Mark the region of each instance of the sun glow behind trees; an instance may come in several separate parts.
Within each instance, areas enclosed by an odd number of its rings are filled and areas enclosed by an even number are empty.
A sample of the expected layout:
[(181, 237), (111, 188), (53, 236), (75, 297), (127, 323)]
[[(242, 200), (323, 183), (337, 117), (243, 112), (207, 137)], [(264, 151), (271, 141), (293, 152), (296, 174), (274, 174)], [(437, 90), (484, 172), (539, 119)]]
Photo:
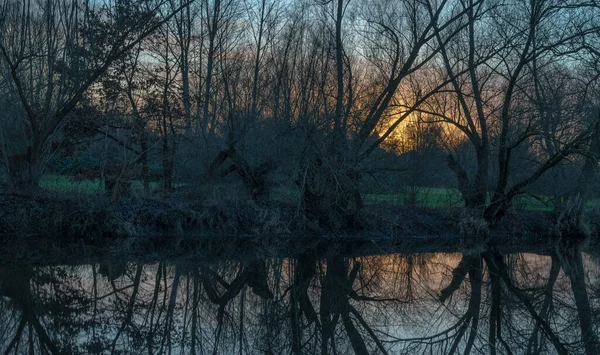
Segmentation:
[[(598, 106), (597, 55), (598, 4), (569, 0), (498, 1), (493, 0), (357, 1), (193, 0), (117, 1), (113, 2), (50, 0), (16, 12), (19, 2), (4, 0), (0, 9), (2, 55), (0, 89), (11, 112), (2, 113), (3, 158), (12, 186), (35, 186), (58, 146), (71, 131), (63, 128), (83, 122), (94, 132), (103, 131), (107, 137), (120, 126), (119, 144), (139, 155), (132, 160), (149, 170), (149, 152), (160, 156), (166, 190), (171, 190), (178, 161), (194, 161), (196, 174), (214, 177), (232, 169), (219, 170), (233, 155), (246, 168), (277, 160), (276, 166), (288, 165), (289, 180), (311, 182), (301, 186), (303, 210), (313, 216), (331, 215), (333, 220), (322, 222), (336, 226), (355, 222), (362, 205), (359, 188), (362, 172), (370, 170), (371, 156), (381, 148), (399, 145), (398, 153), (414, 150), (423, 139), (445, 150), (468, 208), (485, 209), (488, 221), (499, 219), (516, 195), (521, 194), (549, 170), (576, 156), (596, 156), (591, 145), (595, 112)], [(516, 178), (510, 168), (515, 164), (514, 153), (533, 155), (540, 169)], [(81, 119), (81, 112), (91, 113), (88, 118), (110, 113), (116, 121)], [(468, 165), (460, 155), (466, 146), (475, 158)], [(493, 209), (487, 209), (486, 195), (494, 190)]]

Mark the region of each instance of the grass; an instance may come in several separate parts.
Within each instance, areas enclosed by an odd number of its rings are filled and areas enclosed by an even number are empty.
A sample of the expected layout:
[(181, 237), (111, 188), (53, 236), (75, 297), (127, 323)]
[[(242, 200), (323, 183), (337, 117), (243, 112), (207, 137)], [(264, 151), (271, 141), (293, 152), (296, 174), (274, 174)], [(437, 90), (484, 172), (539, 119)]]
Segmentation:
[[(366, 194), (362, 196), (366, 205), (374, 205), (380, 203), (384, 203), (396, 206), (414, 205), (414, 206), (431, 208), (460, 207), (465, 204), (459, 191), (453, 188), (437, 188), (417, 187), (400, 193), (378, 194)], [(103, 188), (98, 179), (91, 180), (75, 181), (64, 175), (45, 175), (40, 182), (41, 187), (51, 191), (89, 195), (96, 194), (98, 190)], [(521, 195), (515, 199), (514, 206), (519, 209), (543, 211), (551, 211), (554, 206), (553, 202), (549, 197), (543, 196), (534, 197), (529, 195)], [(277, 201), (292, 201), (299, 198), (299, 191), (287, 188), (274, 188), (272, 198)], [(143, 189), (142, 181), (134, 180), (131, 186), (133, 192), (141, 193)], [(600, 207), (600, 199), (588, 201), (587, 208)], [(161, 182), (150, 182), (150, 191), (160, 190)]]
[[(44, 175), (40, 181), (40, 186), (45, 189), (58, 192), (80, 194), (88, 195), (95, 194), (99, 191), (103, 191), (104, 187), (101, 183), (99, 179), (76, 181), (73, 180), (67, 176), (61, 175), (55, 175), (47, 174), (49, 175)], [(132, 182), (131, 188), (133, 192), (143, 192), (143, 182), (136, 180)], [(155, 191), (161, 188), (161, 182), (150, 182), (150, 190)]]
[(430, 188), (420, 187), (410, 191), (392, 194), (364, 194), (364, 200), (365, 204), (373, 204), (382, 203), (382, 202), (394, 205), (410, 205), (410, 204), (421, 207), (435, 208), (444, 207), (458, 207), (464, 205), (461, 195), (457, 189), (445, 188)]
[[(464, 202), (460, 193), (457, 189), (449, 188), (432, 188), (420, 187), (411, 192), (391, 194), (366, 194), (364, 198), (365, 204), (375, 204), (383, 202), (398, 206), (407, 205), (412, 201), (414, 206), (431, 208), (450, 207), (460, 207), (464, 206)], [(554, 203), (550, 197), (544, 196), (533, 196), (524, 194), (516, 197), (512, 204), (518, 209), (541, 211), (552, 211), (554, 208)], [(589, 208), (600, 207), (600, 199), (588, 200), (586, 207)]]

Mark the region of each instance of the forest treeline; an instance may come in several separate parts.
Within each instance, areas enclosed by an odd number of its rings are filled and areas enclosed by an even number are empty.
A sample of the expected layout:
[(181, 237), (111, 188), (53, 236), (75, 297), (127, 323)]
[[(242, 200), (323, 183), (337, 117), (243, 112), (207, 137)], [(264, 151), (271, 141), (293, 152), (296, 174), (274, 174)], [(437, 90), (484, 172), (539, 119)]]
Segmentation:
[(289, 0), (0, 0), (0, 158), (5, 188), (20, 192), (37, 193), (44, 174), (65, 174), (73, 177), (104, 180), (114, 198), (123, 193), (132, 179), (141, 181), (146, 194), (157, 181), (165, 192), (196, 188), (226, 181), (238, 187), (257, 205), (270, 205), (275, 186), (289, 192), (304, 217), (332, 230), (360, 226), (367, 191), (379, 185), (379, 194), (394, 185), (457, 188), (469, 212), (489, 225), (497, 224), (524, 193), (551, 201), (564, 220), (576, 226), (590, 199), (597, 198), (600, 140), (600, 4), (595, 0)]

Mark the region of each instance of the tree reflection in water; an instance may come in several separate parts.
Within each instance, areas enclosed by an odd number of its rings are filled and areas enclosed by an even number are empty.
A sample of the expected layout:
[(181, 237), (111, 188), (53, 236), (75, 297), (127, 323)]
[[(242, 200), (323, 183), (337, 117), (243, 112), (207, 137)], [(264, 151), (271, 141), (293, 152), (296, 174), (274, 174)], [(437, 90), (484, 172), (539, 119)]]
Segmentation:
[(468, 354), (472, 353), (507, 354), (598, 354), (599, 268), (594, 258), (572, 246), (558, 249), (548, 255), (528, 254), (503, 254), (495, 250), (470, 251), (459, 254), (399, 254), (350, 257), (331, 252), (323, 258), (307, 251), (294, 258), (246, 259), (242, 256), (215, 261), (161, 262), (157, 264), (105, 262), (91, 265), (34, 267), (30, 265), (0, 268), (0, 346), (6, 354), (78, 353), (177, 354), (348, 354)]

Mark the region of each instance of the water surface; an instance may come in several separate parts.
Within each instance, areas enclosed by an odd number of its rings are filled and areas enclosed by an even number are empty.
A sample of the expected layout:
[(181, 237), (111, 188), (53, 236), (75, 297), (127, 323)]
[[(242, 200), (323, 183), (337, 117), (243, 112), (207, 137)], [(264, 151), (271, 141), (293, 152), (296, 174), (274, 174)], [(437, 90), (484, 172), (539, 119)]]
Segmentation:
[(6, 265), (0, 268), (0, 347), (5, 353), (130, 354), (461, 354), (597, 354), (600, 309), (599, 265), (597, 259), (574, 248), (545, 253), (502, 253), (491, 250), (468, 251), (463, 253), (391, 254), (349, 257), (331, 251), (318, 257), (308, 251), (295, 258), (263, 258), (247, 255), (199, 260), (169, 260), (147, 263), (136, 261), (106, 261), (80, 265)]

